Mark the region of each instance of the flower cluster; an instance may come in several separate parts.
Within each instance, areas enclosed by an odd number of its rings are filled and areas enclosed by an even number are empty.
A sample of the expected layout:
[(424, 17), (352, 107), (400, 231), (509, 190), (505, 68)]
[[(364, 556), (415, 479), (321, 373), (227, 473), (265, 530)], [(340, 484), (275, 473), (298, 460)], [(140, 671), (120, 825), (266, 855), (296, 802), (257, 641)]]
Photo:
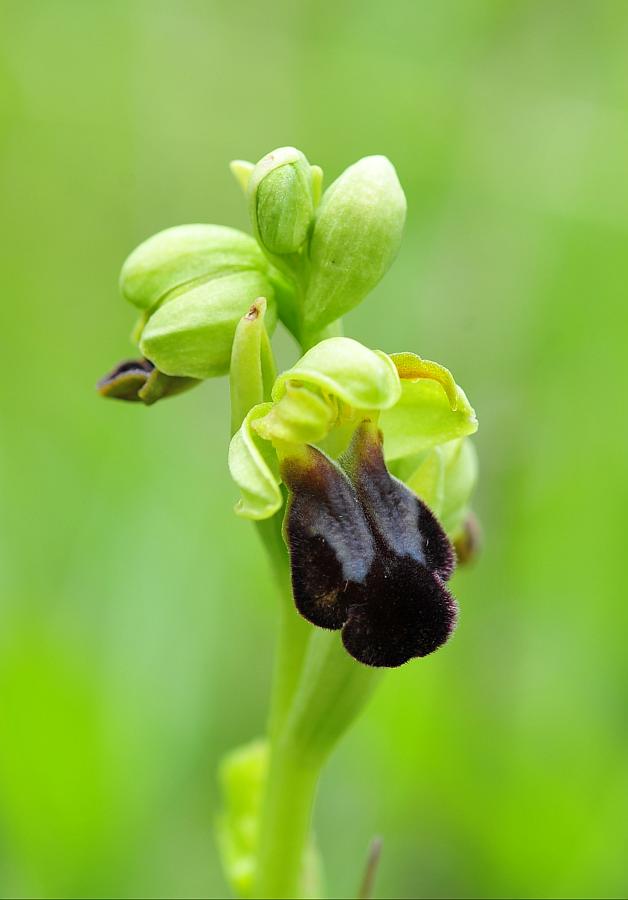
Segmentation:
[[(432, 652), (449, 637), (456, 619), (456, 605), (446, 586), (456, 560), (452, 540), (463, 554), (469, 549), (469, 504), (478, 466), (469, 436), (478, 428), (474, 410), (448, 370), (409, 352), (387, 355), (340, 335), (340, 317), (362, 301), (387, 271), (400, 245), (407, 205), (394, 168), (386, 158), (375, 155), (356, 162), (323, 192), (321, 170), (294, 148), (280, 148), (255, 165), (237, 160), (231, 168), (247, 196), (254, 237), (217, 225), (185, 225), (166, 230), (146, 241), (131, 254), (121, 271), (121, 292), (141, 313), (134, 333), (142, 358), (120, 364), (98, 384), (104, 396), (150, 404), (199, 384), (203, 379), (229, 373), (232, 403), (232, 436), (228, 467), (242, 495), (235, 512), (254, 521), (283, 515), (283, 533), (290, 559), (294, 600), (299, 613), (317, 627), (341, 631), (344, 646), (355, 659), (369, 666), (391, 667)], [(293, 367), (276, 377), (270, 337), (279, 319), (305, 351)]]

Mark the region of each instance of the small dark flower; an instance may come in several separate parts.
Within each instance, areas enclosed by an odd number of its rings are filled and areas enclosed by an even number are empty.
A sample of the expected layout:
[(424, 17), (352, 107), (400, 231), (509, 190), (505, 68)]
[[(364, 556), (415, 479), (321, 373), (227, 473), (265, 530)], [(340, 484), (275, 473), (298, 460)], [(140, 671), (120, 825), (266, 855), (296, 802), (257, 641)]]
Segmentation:
[(376, 427), (368, 419), (358, 428), (350, 449), (338, 465), (311, 445), (299, 457), (283, 460), (282, 476), (291, 493), (285, 527), (290, 554), (294, 599), (299, 612), (316, 626), (341, 630), (347, 652), (366, 665), (392, 667), (431, 653), (448, 639), (456, 622), (456, 603), (444, 585), (453, 571), (455, 558), (450, 542), (429, 508), (399, 481), (389, 474), (383, 458), (381, 437)]
[(142, 402), (146, 405), (151, 405), (160, 399), (180, 393), (200, 383), (197, 379), (169, 376), (159, 370), (147, 359), (123, 361), (97, 383), (97, 388), (101, 396), (133, 402)]

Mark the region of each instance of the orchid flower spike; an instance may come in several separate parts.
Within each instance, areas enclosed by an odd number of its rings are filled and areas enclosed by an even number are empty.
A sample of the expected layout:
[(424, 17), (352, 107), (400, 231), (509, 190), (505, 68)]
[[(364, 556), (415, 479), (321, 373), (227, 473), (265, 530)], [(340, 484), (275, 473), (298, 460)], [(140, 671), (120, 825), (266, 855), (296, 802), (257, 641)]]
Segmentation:
[[(275, 381), (271, 401), (254, 406), (233, 439), (230, 451), (231, 473), (243, 492), (237, 511), (248, 518), (267, 518), (282, 507), (281, 481), (290, 492), (284, 521), (284, 535), (290, 556), (294, 599), (298, 611), (317, 627), (341, 630), (347, 652), (366, 665), (392, 667), (432, 652), (447, 640), (456, 622), (456, 605), (445, 584), (453, 572), (455, 556), (451, 541), (435, 514), (447, 505), (449, 522), (454, 532), (462, 525), (476, 472), (459, 450), (478, 424), (464, 393), (445, 368), (411, 354), (387, 355), (347, 338), (332, 338), (318, 344)], [(436, 511), (388, 469), (408, 470), (410, 483), (422, 481), (423, 491), (435, 499)], [(453, 453), (462, 466), (446, 468), (445, 459)]]

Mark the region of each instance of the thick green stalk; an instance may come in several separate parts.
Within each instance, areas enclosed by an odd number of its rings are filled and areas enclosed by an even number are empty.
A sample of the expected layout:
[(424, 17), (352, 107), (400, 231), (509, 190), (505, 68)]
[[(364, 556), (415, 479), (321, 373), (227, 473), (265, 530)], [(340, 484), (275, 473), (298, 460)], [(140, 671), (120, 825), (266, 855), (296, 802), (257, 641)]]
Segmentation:
[(293, 693), (289, 714), (282, 719), (281, 726), (271, 737), (271, 760), (261, 825), (256, 896), (260, 898), (298, 898), (303, 896), (303, 868), (318, 777), (329, 753), (370, 697), (378, 679), (378, 671), (362, 666), (350, 657), (343, 648), (338, 633), (312, 629), (307, 649), (307, 655), (302, 665), (298, 687)]
[(281, 533), (281, 512), (270, 520), (257, 524), (271, 561), (281, 596), (280, 631), (269, 726), (270, 762), (260, 825), (260, 835), (255, 896), (261, 898), (300, 898), (304, 896), (303, 876), (305, 855), (309, 840), (312, 811), (320, 772), (330, 752), (368, 700), (378, 680), (379, 671), (360, 665), (345, 652), (338, 633), (314, 629), (297, 614), (292, 599), (288, 556)]
[(279, 633), (276, 653), (270, 714), (269, 733), (271, 740), (279, 734), (288, 711), (300, 676), (311, 626), (297, 614), (293, 605), (288, 555), (281, 533), (283, 509), (272, 518), (257, 523), (258, 530), (268, 554), (277, 586), (280, 600), (279, 619)]
[(257, 876), (254, 896), (260, 900), (271, 898), (296, 900), (303, 897), (303, 874), (305, 854), (309, 838), (312, 810), (321, 766), (304, 760), (298, 753), (292, 741), (280, 738), (272, 743), (269, 771), (260, 831), (260, 848), (257, 866)]

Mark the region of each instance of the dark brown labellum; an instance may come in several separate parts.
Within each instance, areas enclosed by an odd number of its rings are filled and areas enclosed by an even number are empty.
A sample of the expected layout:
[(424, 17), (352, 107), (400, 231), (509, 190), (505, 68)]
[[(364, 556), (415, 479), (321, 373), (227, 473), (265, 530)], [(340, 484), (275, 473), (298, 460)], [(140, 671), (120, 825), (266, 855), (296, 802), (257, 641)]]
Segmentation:
[(394, 667), (432, 652), (447, 640), (456, 622), (456, 603), (443, 584), (453, 572), (455, 558), (450, 542), (429, 508), (386, 470), (380, 436), (370, 421), (359, 426), (350, 448), (339, 466), (314, 447), (308, 447), (304, 457), (283, 462), (282, 475), (291, 493), (286, 517), (285, 532), (290, 553), (294, 599), (300, 613), (316, 626), (341, 630), (345, 647), (358, 661), (371, 666)]

